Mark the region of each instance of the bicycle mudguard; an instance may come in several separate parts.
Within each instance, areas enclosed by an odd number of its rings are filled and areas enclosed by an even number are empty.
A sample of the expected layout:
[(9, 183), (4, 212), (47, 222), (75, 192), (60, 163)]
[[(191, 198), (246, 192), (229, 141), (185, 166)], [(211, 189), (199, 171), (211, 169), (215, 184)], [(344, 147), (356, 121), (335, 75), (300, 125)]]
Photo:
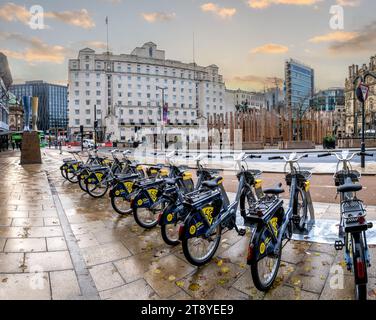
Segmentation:
[(151, 208), (159, 203), (164, 200), (162, 196), (164, 192), (157, 187), (152, 186), (147, 188), (143, 188), (137, 191), (136, 192), (132, 197), (131, 201), (131, 205), (132, 209), (137, 208)]
[(133, 180), (130, 180), (126, 181), (121, 181), (116, 183), (112, 188), (109, 193), (110, 197), (116, 197), (129, 198), (129, 196), (134, 190), (135, 192), (134, 187), (135, 181)]
[(202, 235), (205, 235), (208, 230), (210, 226), (208, 224), (206, 220), (201, 214), (199, 211), (194, 211), (193, 213), (189, 214), (184, 223), (183, 229), (184, 228), (183, 232), (179, 232), (179, 240), (187, 239), (195, 237), (198, 237)]
[(168, 206), (165, 209), (158, 219), (158, 223), (160, 226), (170, 224), (174, 224), (178, 222), (178, 220), (179, 212), (180, 212), (185, 209), (184, 208), (183, 205), (177, 205), (174, 203), (173, 203)]
[[(258, 231), (252, 242), (254, 250), (253, 251), (252, 260), (258, 261), (267, 256), (273, 253), (277, 244), (274, 240), (274, 238), (271, 232), (274, 232), (274, 236), (278, 237), (283, 220), (284, 214), (284, 208), (280, 208), (275, 211), (273, 215), (271, 215), (269, 220), (263, 224)], [(248, 264), (252, 261), (248, 261), (247, 260)]]
[(106, 176), (106, 172), (101, 171), (97, 171), (95, 172), (91, 172), (85, 180), (85, 183), (88, 184), (92, 184), (96, 185), (100, 183), (105, 177)]

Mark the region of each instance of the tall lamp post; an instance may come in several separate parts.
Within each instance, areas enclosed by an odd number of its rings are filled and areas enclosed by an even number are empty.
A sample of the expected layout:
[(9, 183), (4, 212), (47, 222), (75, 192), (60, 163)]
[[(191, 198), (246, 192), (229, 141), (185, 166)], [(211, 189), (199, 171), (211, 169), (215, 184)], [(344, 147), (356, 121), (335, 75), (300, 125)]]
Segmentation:
[(361, 143), (361, 168), (365, 168), (365, 154), (366, 150), (365, 139), (365, 102), (367, 99), (368, 91), (366, 95), (362, 94), (362, 90), (361, 86), (363, 85), (365, 88), (366, 79), (369, 77), (376, 79), (376, 73), (370, 71), (366, 71), (364, 75), (358, 76), (354, 79), (353, 83), (354, 87), (355, 95), (354, 100), (356, 96), (357, 97), (361, 104), (362, 112), (362, 122)]
[(161, 121), (161, 150), (162, 152), (165, 144), (164, 127), (163, 111), (165, 103), (165, 90), (169, 89), (166, 87), (161, 87), (157, 86), (156, 89), (162, 91), (162, 98), (161, 115), (160, 117)]

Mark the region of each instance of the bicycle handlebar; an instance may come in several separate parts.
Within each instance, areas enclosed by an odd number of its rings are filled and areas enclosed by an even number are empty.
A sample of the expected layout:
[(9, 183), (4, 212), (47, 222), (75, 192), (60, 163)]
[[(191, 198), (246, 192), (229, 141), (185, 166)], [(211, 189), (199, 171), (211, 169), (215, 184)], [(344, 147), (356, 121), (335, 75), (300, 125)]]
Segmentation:
[(275, 156), (271, 157), (268, 157), (268, 160), (283, 160), (284, 158), (280, 156)]
[(365, 153), (366, 152), (361, 152), (356, 155), (361, 156), (363, 155), (369, 157), (373, 157), (373, 154)]
[(325, 154), (320, 154), (317, 156), (318, 158), (330, 156), (333, 155), (331, 153), (327, 153)]

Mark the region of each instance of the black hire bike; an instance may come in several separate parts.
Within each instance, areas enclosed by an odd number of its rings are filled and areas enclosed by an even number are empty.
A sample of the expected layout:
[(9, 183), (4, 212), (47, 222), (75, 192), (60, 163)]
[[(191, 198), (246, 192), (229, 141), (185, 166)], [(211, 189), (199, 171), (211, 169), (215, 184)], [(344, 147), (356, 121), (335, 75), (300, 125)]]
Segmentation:
[[(276, 190), (273, 197), (267, 197), (255, 203), (244, 202), (248, 207), (241, 212), (247, 226), (251, 227), (252, 233), (248, 250), (247, 263), (250, 267), (254, 284), (259, 291), (268, 291), (272, 286), (278, 273), (281, 259), (283, 245), (283, 241), (287, 240), (286, 244), (291, 238), (294, 232), (299, 232), (306, 231), (311, 228), (314, 222), (314, 215), (312, 203), (309, 191), (311, 174), (310, 172), (301, 170), (298, 163), (300, 159), (308, 157), (308, 155), (299, 156), (295, 153), (292, 153), (289, 158), (277, 156), (278, 157), (270, 157), (269, 160), (275, 160), (280, 159), (284, 160), (289, 168), (286, 172), (286, 182), (290, 189), (290, 200), (286, 212), (283, 207), (283, 202), (278, 195), (284, 192), (282, 189)], [(310, 212), (310, 217), (308, 217), (308, 208)]]
[[(179, 223), (184, 220), (187, 212), (184, 209), (183, 203), (184, 201), (185, 191), (189, 191), (189, 188), (181, 188), (185, 180), (181, 178), (177, 178), (174, 184), (168, 187), (164, 192), (162, 196), (166, 201), (166, 206), (162, 213), (158, 216), (158, 223), (161, 228), (161, 235), (166, 244), (174, 246), (180, 243), (179, 238)], [(196, 174), (197, 180), (194, 189), (196, 194), (202, 192), (203, 190), (207, 190), (202, 184), (203, 182), (212, 180), (216, 178), (221, 170), (204, 168), (201, 162), (206, 156), (204, 155), (198, 155), (194, 160), (196, 163)], [(193, 195), (191, 192), (187, 195)]]
[(194, 183), (192, 179), (192, 173), (188, 171), (186, 166), (178, 166), (174, 164), (172, 160), (176, 153), (175, 150), (166, 155), (167, 167), (169, 171), (169, 176), (166, 178), (136, 181), (135, 184), (135, 190), (131, 196), (130, 204), (132, 209), (135, 220), (141, 227), (148, 229), (155, 227), (158, 223), (158, 216), (162, 213), (166, 206), (167, 202), (163, 195), (167, 187), (175, 185), (178, 185), (180, 190), (184, 193), (192, 192), (194, 189)]
[[(112, 184), (114, 180), (117, 176), (128, 175), (133, 173), (133, 169), (121, 162), (115, 154), (121, 152), (117, 149), (111, 151), (112, 156), (113, 160), (108, 162), (105, 166), (86, 167), (84, 171), (80, 176), (80, 180), (83, 180), (85, 184), (87, 193), (94, 198), (99, 198), (105, 195)], [(143, 173), (142, 167), (140, 170)]]
[[(248, 155), (242, 153), (235, 157), (236, 167), (238, 170), (237, 177), (239, 182), (235, 200), (230, 204), (227, 194), (222, 185), (223, 179), (219, 177), (213, 181), (206, 181), (201, 184), (208, 189), (208, 191), (188, 196), (187, 195), (183, 204), (188, 213), (183, 224), (180, 225), (179, 234), (179, 238), (182, 242), (183, 252), (187, 260), (192, 264), (196, 266), (204, 265), (212, 259), (219, 245), (223, 229), (231, 230), (235, 229), (240, 236), (245, 235), (245, 229), (239, 228), (236, 224), (236, 216), (238, 207), (241, 201), (251, 194), (255, 179), (253, 171), (248, 169), (246, 160), (250, 158), (260, 158), (260, 156)], [(264, 190), (264, 193), (273, 194), (281, 192), (278, 188)]]
[[(366, 300), (368, 295), (367, 288), (368, 279), (367, 268), (371, 266), (371, 260), (366, 235), (366, 231), (372, 228), (373, 224), (366, 221), (366, 211), (362, 201), (357, 198), (357, 192), (362, 191), (362, 185), (359, 183), (361, 175), (358, 171), (352, 169), (351, 160), (356, 156), (374, 156), (363, 152), (350, 154), (346, 149), (341, 154), (332, 152), (320, 155), (317, 157), (335, 156), (338, 161), (335, 174), (333, 178), (337, 187), (337, 192), (340, 196), (340, 213), (339, 238), (335, 243), (335, 249), (339, 251), (345, 248), (344, 257), (348, 271), (353, 271), (355, 283), (355, 296), (357, 300)], [(339, 167), (342, 163), (342, 168)]]

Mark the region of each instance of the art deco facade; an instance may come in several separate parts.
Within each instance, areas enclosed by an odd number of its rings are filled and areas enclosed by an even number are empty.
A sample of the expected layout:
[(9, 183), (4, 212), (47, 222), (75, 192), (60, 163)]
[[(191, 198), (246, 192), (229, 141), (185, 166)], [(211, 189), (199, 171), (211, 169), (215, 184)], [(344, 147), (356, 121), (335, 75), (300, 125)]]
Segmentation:
[[(361, 105), (355, 97), (356, 80), (359, 76), (363, 76), (367, 72), (376, 72), (376, 56), (372, 56), (368, 64), (364, 64), (360, 67), (356, 65), (349, 66), (349, 72), (345, 84), (345, 97), (346, 119), (346, 135), (351, 137), (354, 136), (359, 136), (362, 126), (362, 110)], [(366, 83), (370, 87), (369, 96), (365, 104), (365, 119), (366, 124), (365, 131), (370, 130), (371, 131), (376, 129), (376, 79), (367, 76)]]
[[(168, 106), (168, 112), (167, 123), (175, 127), (185, 127), (196, 125), (200, 117), (213, 113), (225, 113), (225, 85), (216, 65), (212, 65), (205, 67), (195, 64), (166, 59), (165, 51), (157, 49), (156, 43), (148, 42), (141, 47), (137, 47), (129, 54), (96, 53), (93, 49), (87, 48), (79, 51), (78, 58), (69, 60), (69, 78), (68, 102), (70, 135), (75, 136), (79, 131), (80, 125), (84, 126), (85, 132), (92, 132), (95, 118), (98, 120), (98, 127), (102, 138), (106, 140), (117, 140), (122, 141), (133, 135), (137, 126), (154, 128), (161, 120), (161, 108), (163, 99)], [(160, 88), (164, 88), (164, 100)]]

